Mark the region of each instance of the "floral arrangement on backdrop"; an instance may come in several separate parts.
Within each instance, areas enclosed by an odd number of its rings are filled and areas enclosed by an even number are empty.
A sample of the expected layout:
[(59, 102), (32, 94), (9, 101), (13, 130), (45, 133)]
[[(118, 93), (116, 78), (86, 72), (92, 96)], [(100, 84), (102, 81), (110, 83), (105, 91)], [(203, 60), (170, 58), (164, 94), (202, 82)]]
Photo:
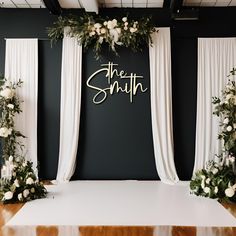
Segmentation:
[(21, 102), (19, 98), (16, 93), (16, 90), (21, 87), (22, 83), (20, 80), (16, 83), (12, 83), (2, 78), (0, 81), (1, 82), (0, 91), (0, 134), (2, 150), (2, 158), (4, 163), (1, 170), (0, 189), (0, 200), (4, 203), (8, 203), (23, 202), (39, 198), (45, 197), (47, 192), (42, 183), (38, 181), (35, 173), (32, 167), (32, 162), (25, 160), (24, 155), (23, 157), (24, 146), (19, 140), (20, 137), (25, 139), (25, 136), (15, 129), (14, 116), (22, 112), (20, 106)]
[(81, 45), (83, 45), (84, 49), (88, 49), (92, 45), (94, 45), (94, 49), (97, 59), (102, 51), (101, 50), (103, 44), (107, 44), (111, 50), (117, 54), (116, 49), (119, 46), (130, 47), (134, 51), (138, 51), (142, 50), (143, 44), (148, 44), (152, 42), (151, 34), (156, 31), (152, 23), (150, 18), (143, 18), (138, 21), (132, 20), (127, 17), (124, 17), (120, 19), (105, 19), (98, 16), (88, 15), (78, 17), (74, 16), (64, 17), (60, 16), (56, 22), (54, 22), (53, 26), (48, 29), (48, 35), (52, 41), (56, 41), (63, 38), (65, 26), (68, 30), (66, 33), (72, 37), (76, 37)]
[[(200, 170), (196, 172), (192, 179), (190, 183), (190, 188), (192, 193), (196, 195), (201, 196), (212, 198), (215, 198), (219, 200), (224, 200), (232, 202), (236, 202), (236, 165), (235, 161), (236, 153), (236, 86), (234, 80), (229, 80), (222, 92), (222, 98), (214, 97), (212, 103), (216, 106), (213, 114), (219, 116), (221, 121), (220, 124), (221, 130), (218, 136), (218, 139), (222, 140), (224, 147), (220, 156), (216, 157), (215, 161), (210, 161), (205, 169)], [(236, 75), (236, 68), (233, 68), (229, 76), (233, 76)]]

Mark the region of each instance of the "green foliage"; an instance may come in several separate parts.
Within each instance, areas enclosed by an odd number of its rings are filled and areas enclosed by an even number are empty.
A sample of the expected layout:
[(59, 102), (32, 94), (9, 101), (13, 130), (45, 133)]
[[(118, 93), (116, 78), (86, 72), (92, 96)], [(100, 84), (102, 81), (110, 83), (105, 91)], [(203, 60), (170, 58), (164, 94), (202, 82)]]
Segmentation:
[(124, 17), (118, 20), (114, 19), (110, 20), (101, 18), (102, 17), (85, 14), (85, 15), (77, 17), (75, 16), (64, 17), (60, 16), (56, 22), (54, 22), (53, 26), (48, 29), (48, 35), (50, 39), (51, 37), (51, 42), (55, 42), (63, 37), (65, 28), (66, 30), (66, 34), (72, 37), (76, 37), (81, 45), (83, 45), (84, 49), (87, 49), (92, 46), (98, 59), (101, 52), (101, 48), (102, 44), (107, 44), (111, 50), (117, 54), (116, 49), (119, 46), (129, 47), (134, 51), (138, 51), (142, 50), (142, 46), (145, 44), (147, 45), (152, 42), (151, 34), (156, 31), (149, 17), (144, 17), (138, 21), (133, 20), (129, 20), (128, 17)]

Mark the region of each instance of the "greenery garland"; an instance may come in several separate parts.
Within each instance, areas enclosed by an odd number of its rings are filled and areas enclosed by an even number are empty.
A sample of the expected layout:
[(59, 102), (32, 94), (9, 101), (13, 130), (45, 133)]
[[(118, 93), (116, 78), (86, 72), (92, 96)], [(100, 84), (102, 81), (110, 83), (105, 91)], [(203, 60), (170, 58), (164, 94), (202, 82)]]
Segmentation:
[[(221, 201), (222, 200), (233, 202), (236, 202), (236, 165), (235, 161), (236, 153), (236, 86), (234, 81), (229, 80), (222, 92), (222, 98), (214, 97), (212, 103), (216, 106), (213, 114), (219, 116), (221, 120), (220, 124), (221, 128), (218, 138), (223, 141), (224, 149), (222, 154), (214, 161), (210, 161), (205, 169), (200, 170), (195, 173), (190, 183), (190, 188), (192, 193), (198, 196), (202, 196), (211, 198), (215, 198)], [(229, 76), (233, 76), (236, 75), (236, 68), (233, 68)]]
[[(19, 141), (19, 137), (24, 138), (26, 137), (15, 129), (14, 116), (22, 112), (20, 106), (21, 102), (19, 98), (16, 93), (16, 90), (21, 87), (22, 83), (20, 80), (16, 83), (12, 83), (3, 78), (0, 81), (0, 111), (1, 109), (0, 118), (0, 135), (2, 147), (2, 157), (4, 163), (1, 170), (0, 189), (0, 200), (4, 203), (8, 203), (23, 202), (39, 198), (46, 197), (47, 192), (42, 183), (38, 181), (35, 173), (32, 167), (32, 162), (26, 161), (23, 155), (23, 151), (24, 145)], [(18, 152), (21, 150), (20, 155)]]
[(146, 44), (147, 45), (152, 42), (151, 34), (156, 31), (155, 27), (152, 23), (150, 17), (142, 18), (138, 21), (128, 19), (128, 17), (124, 17), (118, 20), (116, 19), (109, 20), (98, 16), (88, 15), (87, 14), (79, 17), (74, 16), (64, 17), (60, 16), (57, 21), (53, 23), (53, 26), (48, 28), (48, 35), (52, 42), (54, 42), (62, 38), (63, 38), (65, 27), (66, 29), (66, 34), (72, 37), (76, 37), (81, 45), (86, 49), (93, 45), (94, 50), (97, 58), (100, 56), (101, 50), (103, 44), (107, 44), (111, 50), (117, 54), (116, 48), (119, 46), (129, 47), (134, 51), (138, 51), (142, 50), (143, 45)]

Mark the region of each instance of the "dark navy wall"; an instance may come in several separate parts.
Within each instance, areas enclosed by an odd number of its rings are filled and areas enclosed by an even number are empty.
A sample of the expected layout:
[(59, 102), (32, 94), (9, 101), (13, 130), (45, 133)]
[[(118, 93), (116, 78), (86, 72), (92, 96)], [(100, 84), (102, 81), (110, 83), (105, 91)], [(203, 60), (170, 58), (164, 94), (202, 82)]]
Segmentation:
[[(135, 54), (126, 48), (119, 51), (120, 57), (116, 57), (105, 49), (103, 58), (99, 61), (95, 60), (92, 49), (83, 54), (83, 83), (80, 137), (77, 159), (77, 167), (73, 179), (158, 179), (155, 167), (151, 128), (150, 106), (149, 67), (148, 49), (143, 47), (143, 52)], [(172, 90), (175, 156), (177, 171), (181, 179), (187, 179), (191, 177), (194, 159), (195, 127), (197, 82), (197, 37), (236, 37), (236, 29), (234, 25), (236, 18), (236, 8), (201, 8), (200, 13), (200, 21), (193, 21), (175, 22), (171, 20), (169, 9), (131, 9), (127, 10), (115, 9), (103, 10), (99, 13), (105, 16), (117, 17), (129, 14), (138, 18), (144, 15), (152, 16), (154, 22), (161, 27), (165, 26), (171, 28), (172, 57)], [(38, 153), (40, 165), (40, 177), (44, 179), (54, 179), (56, 175), (59, 145), (60, 85), (61, 53), (61, 41), (51, 48), (50, 43), (47, 39), (46, 28), (57, 18), (49, 14), (46, 9), (0, 9), (0, 73), (4, 74), (5, 43), (4, 38), (39, 38), (39, 78), (38, 119)], [(91, 100), (94, 92), (85, 85), (88, 76), (100, 68), (100, 64), (112, 61), (119, 64), (119, 69), (144, 75), (143, 84), (149, 88), (147, 92), (136, 96), (133, 104), (129, 104), (128, 95), (114, 95), (110, 97), (101, 105), (94, 105)], [(73, 12), (81, 15), (81, 11), (73, 11)], [(98, 84), (102, 85), (102, 80), (97, 80)]]

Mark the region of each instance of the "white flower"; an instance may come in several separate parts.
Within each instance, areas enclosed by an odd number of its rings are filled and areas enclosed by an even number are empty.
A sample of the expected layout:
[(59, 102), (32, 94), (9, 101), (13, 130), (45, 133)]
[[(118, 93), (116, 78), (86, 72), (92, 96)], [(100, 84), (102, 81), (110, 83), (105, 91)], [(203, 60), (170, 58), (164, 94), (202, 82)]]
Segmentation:
[(203, 180), (207, 177), (205, 175), (202, 175), (200, 176)]
[(211, 179), (209, 178), (206, 179), (206, 184), (209, 184)]
[(14, 105), (13, 104), (9, 104), (6, 106), (10, 109), (14, 109)]
[(26, 183), (27, 185), (31, 185), (35, 182), (34, 181), (30, 176), (29, 178), (27, 178)]
[(105, 34), (107, 31), (105, 28), (101, 28), (101, 34)]
[(233, 156), (229, 156), (229, 161), (233, 164), (235, 161), (235, 157)]
[(11, 135), (12, 131), (11, 127), (9, 130), (7, 127), (3, 127), (1, 128), (0, 129), (0, 136), (3, 137), (9, 137), (7, 136)]
[(123, 17), (122, 20), (124, 22), (128, 21), (127, 20), (127, 17)]
[(226, 96), (226, 100), (228, 100), (232, 98), (234, 96), (231, 94), (227, 94)]
[(201, 188), (204, 189), (205, 187), (205, 183), (203, 179), (201, 182)]
[(115, 28), (116, 25), (117, 27), (117, 20), (115, 19), (113, 19), (112, 22)]
[(228, 197), (233, 197), (235, 193), (235, 190), (231, 187), (227, 188), (225, 191), (225, 195)]
[(98, 42), (99, 40), (100, 45), (101, 44), (103, 43), (103, 37), (100, 36)]
[(24, 166), (22, 167), (26, 167), (27, 165), (27, 161), (24, 161), (22, 165)]
[(30, 193), (28, 189), (25, 189), (23, 192), (24, 199), (25, 197), (26, 199), (29, 194)]
[(120, 34), (121, 34), (121, 28), (116, 28), (117, 33)]
[(94, 27), (97, 29), (99, 29), (103, 26), (99, 23), (95, 23), (97, 24), (94, 24)]
[(20, 187), (18, 179), (15, 179), (14, 184), (16, 187)]
[(128, 22), (125, 22), (124, 25), (127, 26), (128, 26)]
[(218, 169), (217, 168), (213, 168), (212, 171), (212, 172), (214, 175), (218, 173)]
[(90, 38), (91, 37), (95, 35), (95, 31), (93, 31), (89, 33)]
[(133, 33), (137, 31), (137, 28), (130, 27), (130, 32)]
[(31, 193), (35, 193), (35, 188), (31, 188), (30, 192), (31, 190)]
[(106, 21), (102, 24), (105, 26), (107, 26), (108, 22)]
[(124, 30), (128, 30), (128, 27), (126, 26), (125, 25)]
[(235, 191), (236, 189), (236, 185), (235, 183), (232, 187)]
[(229, 126), (225, 129), (229, 132), (232, 131), (232, 126)]
[(223, 121), (224, 124), (228, 124), (229, 122), (229, 118), (225, 118)]
[(215, 186), (214, 191), (215, 195), (216, 194), (218, 193), (218, 188), (219, 187)]
[(18, 196), (17, 196), (19, 201), (23, 200), (23, 198), (22, 193), (19, 193)]
[(3, 200), (8, 200), (12, 199), (13, 195), (13, 192), (9, 191), (5, 193), (3, 198), (5, 199)]
[(210, 192), (210, 188), (209, 187), (205, 187), (204, 190), (205, 193), (209, 193)]
[(15, 93), (13, 92), (15, 91), (9, 88), (6, 88), (0, 92), (0, 95), (6, 99), (11, 99), (14, 95)]
[(12, 155), (10, 156), (9, 156), (8, 160), (10, 161), (8, 162), (13, 162), (13, 158), (14, 159)]

